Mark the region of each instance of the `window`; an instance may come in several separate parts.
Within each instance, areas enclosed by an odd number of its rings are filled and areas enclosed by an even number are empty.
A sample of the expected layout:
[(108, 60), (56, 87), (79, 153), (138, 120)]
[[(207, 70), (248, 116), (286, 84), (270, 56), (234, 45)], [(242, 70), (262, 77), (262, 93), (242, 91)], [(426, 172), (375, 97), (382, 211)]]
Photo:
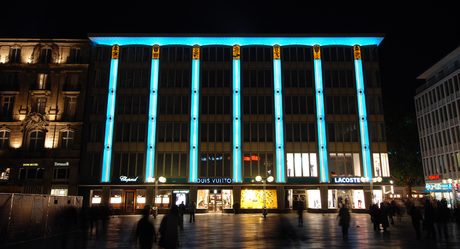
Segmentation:
[(201, 60), (205, 62), (211, 61), (212, 62), (219, 61), (217, 62), (224, 61), (229, 62), (231, 57), (231, 48), (229, 47), (202, 47), (201, 50)]
[(5, 121), (13, 119), (12, 118), (14, 102), (15, 98), (12, 96), (8, 96), (10, 97), (4, 97), (3, 100), (2, 116), (2, 120), (6, 120)]
[(56, 181), (56, 180), (60, 181), (64, 180), (68, 180), (69, 179), (69, 175), (70, 169), (66, 168), (56, 168), (58, 169), (54, 169), (53, 179)]
[(284, 99), (284, 113), (287, 114), (315, 114), (315, 107), (313, 99), (313, 96), (285, 96)]
[(37, 97), (36, 99), (35, 97), (34, 110), (34, 111), (41, 114), (45, 114), (45, 111), (47, 99), (46, 97)]
[(178, 153), (173, 154), (169, 153), (158, 153), (157, 156), (157, 163), (155, 168), (156, 172), (155, 175), (167, 177), (186, 177), (187, 165), (187, 161), (188, 159), (187, 154), (183, 153), (180, 154)]
[(330, 156), (328, 160), (328, 166), (332, 176), (360, 176), (360, 170), (359, 153), (330, 153)]
[(148, 70), (120, 70), (118, 77), (119, 87), (146, 87), (149, 85), (150, 75), (150, 71)]
[(73, 64), (81, 63), (81, 50), (77, 48), (75, 48), (70, 50), (70, 54), (69, 56), (68, 63)]
[(64, 117), (66, 121), (74, 121), (75, 117), (76, 110), (76, 106), (77, 98), (75, 97), (66, 97), (65, 100), (65, 110)]
[(205, 95), (200, 97), (201, 101), (200, 107), (201, 113), (202, 114), (230, 114), (230, 110), (232, 104), (230, 96), (214, 96), (216, 95), (210, 96)]
[(94, 82), (94, 87), (106, 87), (108, 82), (109, 82), (109, 76), (108, 71), (104, 70), (96, 70)]
[(286, 153), (287, 163), (287, 177), (318, 177), (317, 166), (316, 153)]
[(0, 150), (5, 150), (9, 149), (10, 135), (10, 131), (0, 131)]
[(28, 179), (32, 180), (43, 179), (43, 175), (44, 169), (42, 168), (21, 168), (19, 174), (19, 179)]
[(51, 48), (46, 48), (41, 50), (40, 59), (40, 63), (51, 63), (52, 56), (52, 52)]
[(356, 114), (356, 96), (326, 96), (326, 113), (329, 114)]
[(356, 123), (328, 123), (328, 134), (329, 142), (358, 142), (358, 124)]
[(243, 46), (241, 55), (243, 63), (244, 62), (270, 62), (272, 59), (272, 52), (271, 47), (244, 47)]
[(388, 154), (386, 153), (373, 153), (374, 169), (374, 175), (377, 177), (390, 177), (389, 164)]
[(190, 47), (181, 47), (165, 46), (161, 46), (160, 58), (162, 62), (191, 62), (191, 52), (192, 52)]
[(210, 154), (203, 153), (200, 158), (199, 173), (200, 177), (230, 177), (231, 172), (230, 161), (230, 154), (215, 153), (208, 153)]
[(190, 105), (189, 100), (189, 96), (161, 96), (160, 94), (159, 103), (159, 114), (188, 114), (189, 109)]
[(21, 57), (21, 49), (19, 48), (15, 48), (11, 49), (9, 60), (10, 63), (20, 63)]
[(244, 69), (242, 71), (242, 83), (243, 87), (248, 87), (257, 88), (268, 87), (266, 88), (272, 87), (273, 74), (272, 71), (273, 70), (253, 69), (250, 70)]
[(271, 123), (243, 123), (243, 141), (246, 142), (273, 142), (273, 124)]
[(151, 54), (151, 49), (150, 47), (132, 46), (123, 46), (121, 49), (120, 57), (121, 61), (131, 62), (135, 62), (150, 61), (152, 57)]
[(41, 131), (32, 131), (29, 136), (29, 152), (40, 152), (43, 150), (44, 146), (44, 142), (45, 134)]
[(243, 161), (243, 176), (247, 178), (249, 177), (262, 176), (262, 177), (275, 176), (275, 172), (273, 166), (274, 161), (273, 154), (269, 153), (265, 154), (266, 153), (259, 153), (255, 152), (253, 153), (244, 154)]
[(116, 130), (115, 137), (115, 141), (118, 142), (143, 142), (145, 141), (146, 133), (146, 123), (116, 123), (115, 132)]
[(96, 46), (96, 61), (100, 61), (98, 62), (105, 61), (109, 61), (111, 57), (111, 47), (107, 46), (102, 47), (98, 46), (97, 48)]
[(190, 86), (191, 80), (190, 70), (188, 69), (162, 69), (160, 75), (160, 88), (163, 87), (173, 88), (174, 87), (183, 87), (187, 88)]
[(200, 72), (201, 80), (201, 87), (208, 87), (212, 88), (216, 87), (219, 88), (226, 87), (230, 87), (232, 78), (231, 75), (230, 70), (202, 70), (202, 72)]
[(19, 90), (19, 73), (15, 72), (11, 72), (13, 73), (6, 73), (6, 76), (4, 82), (2, 79), (1, 86), (1, 90)]
[(284, 127), (285, 129), (285, 134), (286, 142), (315, 142), (316, 140), (316, 125), (313, 123), (285, 123)]
[(158, 142), (187, 142), (188, 140), (188, 127), (189, 127), (188, 123), (165, 123), (159, 122), (158, 125), (157, 132)]
[(282, 52), (282, 57), (283, 61), (298, 62), (309, 62), (312, 60), (312, 56), (311, 47), (283, 47)]
[[(106, 109), (105, 109), (107, 102), (107, 95), (92, 95), (94, 96), (90, 96), (90, 103), (91, 101), (90, 108), (90, 113), (93, 114), (104, 114), (106, 113)], [(118, 100), (124, 96), (117, 96), (117, 101), (120, 101)]]
[(313, 79), (312, 70), (290, 70), (287, 69), (283, 70), (283, 87), (312, 87), (313, 85)]
[(230, 142), (230, 123), (201, 123), (201, 129), (200, 133), (201, 137), (201, 142)]
[(49, 81), (49, 74), (45, 73), (39, 73), (37, 78), (36, 89), (39, 90), (43, 90), (48, 89)]
[(72, 131), (65, 131), (61, 132), (61, 149), (71, 149), (73, 148), (73, 144), (74, 132)]
[(78, 90), (79, 88), (79, 74), (77, 73), (68, 73), (66, 77), (66, 83), (64, 87), (65, 92), (66, 91), (73, 90)]
[(87, 153), (86, 156), (85, 171), (84, 173), (86, 177), (100, 177), (101, 168), (102, 162), (101, 157), (101, 153)]
[(0, 180), (9, 180), (10, 168), (6, 168), (2, 167), (1, 169), (0, 167)]
[(92, 122), (90, 125), (89, 142), (102, 142), (103, 134), (104, 127), (105, 127), (104, 123)]

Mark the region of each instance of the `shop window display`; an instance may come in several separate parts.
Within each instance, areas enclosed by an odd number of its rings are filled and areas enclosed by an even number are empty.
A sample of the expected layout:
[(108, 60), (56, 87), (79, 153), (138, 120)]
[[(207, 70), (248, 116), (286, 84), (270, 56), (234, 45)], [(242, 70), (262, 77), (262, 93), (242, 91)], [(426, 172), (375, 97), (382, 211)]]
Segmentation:
[(99, 206), (101, 204), (102, 190), (91, 190), (91, 206)]
[(389, 177), (390, 175), (389, 171), (388, 154), (386, 153), (373, 153), (374, 171), (375, 176), (378, 177)]
[(331, 209), (337, 209), (337, 190), (334, 189), (330, 190), (332, 189), (328, 190), (328, 208)]
[(197, 204), (197, 208), (200, 209), (207, 209), (208, 207), (209, 194), (209, 190), (198, 190), (198, 194), (197, 199), (198, 200)]
[(122, 205), (122, 202), (123, 190), (119, 189), (114, 189), (116, 190), (111, 190), (110, 205), (109, 205), (111, 209), (121, 209)]
[[(246, 208), (259, 209), (263, 208), (264, 204), (264, 194), (263, 190), (252, 190), (244, 189), (246, 190), (241, 190), (241, 208)], [(277, 207), (277, 197), (276, 190), (272, 189), (267, 189), (266, 192), (266, 207), (268, 208), (272, 208), (276, 209)]]
[(222, 194), (223, 208), (227, 209), (231, 209), (232, 208), (233, 200), (232, 190), (222, 190)]
[(162, 208), (166, 209), (170, 208), (170, 195), (166, 195), (160, 194), (162, 195), (157, 195), (157, 197), (155, 199), (155, 204), (158, 208)]
[(382, 190), (373, 190), (372, 203), (374, 204), (378, 204), (382, 202), (383, 202), (383, 195)]
[(186, 193), (176, 193), (176, 197), (175, 204), (178, 206), (182, 204), (183, 201), (184, 205), (186, 205)]
[(146, 191), (145, 189), (137, 189), (136, 192), (137, 199), (136, 202), (136, 209), (143, 209), (145, 205)]
[(350, 208), (351, 200), (351, 190), (344, 189), (341, 189), (337, 190), (337, 200), (338, 208), (340, 208), (344, 205), (346, 206), (344, 207)]
[(308, 208), (315, 209), (321, 209), (321, 201), (320, 190), (307, 190), (308, 200)]
[(352, 190), (353, 196), (353, 204), (352, 208), (355, 209), (365, 209), (366, 207), (364, 200), (364, 191), (362, 190)]
[(51, 195), (60, 196), (67, 196), (68, 192), (68, 189), (52, 189), (51, 191)]

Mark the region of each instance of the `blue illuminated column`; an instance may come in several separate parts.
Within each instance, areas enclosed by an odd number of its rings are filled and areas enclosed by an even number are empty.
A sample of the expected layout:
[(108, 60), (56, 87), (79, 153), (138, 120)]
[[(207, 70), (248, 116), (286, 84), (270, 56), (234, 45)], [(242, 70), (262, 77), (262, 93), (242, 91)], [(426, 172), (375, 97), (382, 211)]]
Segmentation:
[(108, 91), (107, 106), (106, 122), (104, 143), (103, 156), (103, 164), (101, 182), (110, 182), (110, 171), (112, 151), (113, 133), (114, 123), (115, 105), (116, 95), (117, 79), (118, 67), (119, 49), (119, 45), (113, 45), (112, 50), (112, 57), (110, 69), (110, 75)]
[(149, 178), (154, 178), (155, 148), (156, 136), (156, 117), (157, 113), (158, 91), (158, 83), (159, 61), (159, 57), (160, 49), (159, 45), (154, 45), (152, 52), (151, 74), (150, 85), (149, 108), (148, 126), (147, 149), (146, 169), (145, 178), (145, 182), (149, 182)]
[(189, 178), (189, 182), (197, 182), (198, 158), (198, 129), (199, 107), (199, 85), (200, 55), (200, 49), (199, 45), (193, 45), (192, 70), (192, 76), (191, 99), (191, 117), (190, 140), (190, 163)]
[(322, 74), (322, 67), (320, 47), (319, 45), (314, 45), (314, 59), (315, 81), (316, 96), (317, 116), (318, 144), (319, 148), (320, 179), (321, 183), (329, 183), (329, 176), (327, 159), (328, 157), (327, 153), (326, 130), (325, 121), (324, 100), (324, 96)]
[(362, 154), (364, 173), (364, 177), (372, 180), (372, 173), (370, 152), (368, 131), (367, 114), (365, 95), (364, 88), (363, 69), (362, 64), (360, 46), (355, 44), (354, 49), (355, 75), (356, 79), (358, 104), (360, 124), (360, 130), (361, 144)]
[(241, 103), (240, 94), (240, 58), (240, 46), (236, 45), (233, 48), (233, 107), (233, 140), (234, 138), (233, 147), (233, 182), (241, 182), (241, 152), (242, 148), (241, 139), (241, 116), (240, 101)]
[(284, 153), (284, 139), (283, 119), (282, 96), (281, 73), (280, 47), (280, 46), (276, 44), (273, 48), (274, 61), (274, 65), (273, 69), (274, 73), (274, 89), (275, 111), (275, 118), (276, 150), (276, 162), (277, 182), (284, 183), (285, 181)]

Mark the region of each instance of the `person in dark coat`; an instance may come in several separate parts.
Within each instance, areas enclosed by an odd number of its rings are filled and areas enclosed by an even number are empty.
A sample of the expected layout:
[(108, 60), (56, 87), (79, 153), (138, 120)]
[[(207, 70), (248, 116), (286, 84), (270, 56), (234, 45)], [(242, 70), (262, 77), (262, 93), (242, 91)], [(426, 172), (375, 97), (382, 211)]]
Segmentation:
[(137, 225), (136, 233), (135, 237), (135, 241), (139, 240), (140, 246), (141, 249), (151, 249), (154, 242), (155, 241), (157, 240), (155, 230), (153, 223), (150, 222), (149, 217), (150, 209), (146, 207), (143, 211), (143, 216), (139, 221)]
[(447, 207), (447, 203), (444, 199), (443, 201), (437, 203), (437, 207), (435, 210), (435, 220), (438, 232), (439, 237), (441, 237), (441, 234), (444, 233), (445, 237), (448, 238), (447, 223), (450, 217), (450, 211)]
[(383, 201), (380, 205), (380, 222), (382, 225), (383, 230), (386, 231), (386, 228), (389, 227), (388, 216), (388, 209), (384, 202)]
[(410, 210), (410, 215), (412, 220), (412, 224), (416, 232), (416, 238), (419, 239), (421, 238), (421, 223), (422, 217), (421, 210), (413, 205), (412, 206)]
[(348, 230), (350, 222), (350, 215), (347, 207), (346, 206), (342, 206), (342, 208), (340, 208), (338, 216), (339, 216), (339, 226), (343, 227), (342, 228), (342, 233), (344, 238), (347, 238), (348, 236)]
[(161, 222), (159, 231), (161, 236), (160, 238), (159, 245), (164, 248), (169, 249), (175, 249), (178, 245), (178, 229), (181, 225), (181, 219), (178, 213), (178, 209), (176, 205), (173, 205), (168, 215), (165, 216)]
[(304, 208), (303, 207), (303, 203), (301, 200), (298, 204), (298, 210), (297, 208), (298, 218), (299, 226), (302, 226), (303, 224), (303, 212)]
[(190, 202), (189, 205), (190, 221), (188, 222), (192, 223), (192, 219), (194, 223), (195, 221), (195, 217), (196, 207), (196, 203), (194, 202)]
[(373, 206), (372, 204), (371, 212), (370, 210), (371, 214), (372, 220), (374, 224), (374, 230), (376, 231), (380, 231), (380, 211), (377, 205), (378, 204), (374, 204)]
[(427, 238), (437, 239), (436, 238), (436, 232), (434, 227), (435, 217), (435, 210), (430, 201), (428, 200), (426, 200), (425, 205), (425, 214), (424, 225), (426, 229), (427, 233), (426, 239)]

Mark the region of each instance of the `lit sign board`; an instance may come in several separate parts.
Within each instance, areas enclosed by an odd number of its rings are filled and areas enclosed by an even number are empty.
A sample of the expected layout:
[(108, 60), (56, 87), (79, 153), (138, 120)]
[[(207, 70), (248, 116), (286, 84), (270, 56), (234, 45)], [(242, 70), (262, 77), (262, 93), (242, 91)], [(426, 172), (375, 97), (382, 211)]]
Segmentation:
[(343, 183), (347, 184), (354, 183), (361, 183), (361, 179), (357, 177), (339, 177), (337, 178), (333, 178), (334, 183)]
[(188, 194), (189, 192), (189, 190), (173, 190), (173, 193), (178, 194), (178, 193), (181, 194), (181, 193), (184, 194)]
[(38, 166), (38, 163), (23, 163), (23, 166)]
[(54, 166), (69, 166), (69, 162), (54, 162)]
[(229, 178), (198, 178), (197, 183), (206, 184), (231, 184), (233, 181), (233, 179)]
[(429, 180), (433, 180), (440, 179), (440, 175), (430, 175), (429, 178)]
[(426, 184), (425, 186), (427, 190), (445, 189), (452, 189), (452, 183), (447, 183), (449, 184), (438, 184), (434, 185), (430, 184)]
[(120, 181), (128, 183), (126, 182), (136, 182), (138, 180), (138, 176), (137, 176), (134, 178), (130, 178), (126, 176), (121, 176), (119, 177)]

